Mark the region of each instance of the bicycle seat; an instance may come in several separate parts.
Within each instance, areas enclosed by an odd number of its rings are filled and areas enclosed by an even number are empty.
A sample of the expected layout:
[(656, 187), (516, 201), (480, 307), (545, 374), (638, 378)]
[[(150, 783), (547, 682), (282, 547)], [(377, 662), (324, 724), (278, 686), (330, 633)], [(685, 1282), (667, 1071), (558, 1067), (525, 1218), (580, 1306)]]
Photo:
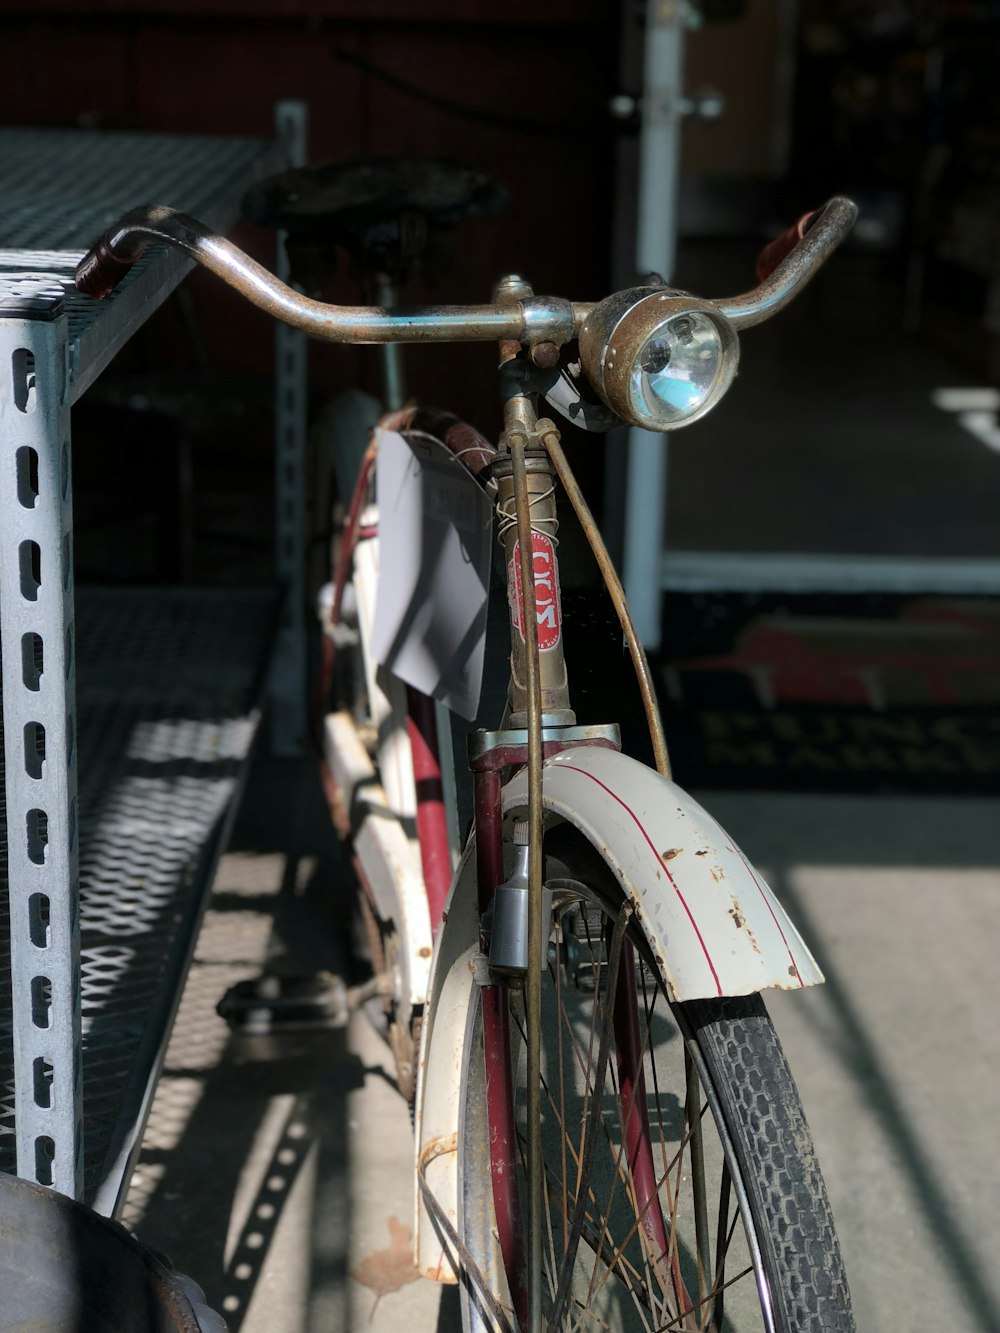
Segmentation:
[(243, 215), (256, 222), (291, 232), (323, 230), (326, 234), (357, 230), (389, 221), (407, 212), (422, 213), (429, 222), (450, 225), (468, 217), (490, 216), (501, 210), (507, 201), (506, 191), (484, 173), (448, 160), (412, 158), (374, 158), (345, 163), (330, 163), (287, 170), (258, 184), (244, 197)]
[[(412, 158), (379, 158), (295, 168), (258, 183), (243, 199), (243, 213), (249, 220), (288, 232), (292, 264), (307, 262), (315, 281), (316, 267), (335, 262), (330, 251), (341, 245), (364, 277), (382, 273), (402, 282), (411, 263), (423, 255), (430, 237), (450, 231), (465, 218), (492, 216), (506, 206), (507, 191), (484, 173), (448, 160)], [(440, 252), (430, 268), (441, 271)]]

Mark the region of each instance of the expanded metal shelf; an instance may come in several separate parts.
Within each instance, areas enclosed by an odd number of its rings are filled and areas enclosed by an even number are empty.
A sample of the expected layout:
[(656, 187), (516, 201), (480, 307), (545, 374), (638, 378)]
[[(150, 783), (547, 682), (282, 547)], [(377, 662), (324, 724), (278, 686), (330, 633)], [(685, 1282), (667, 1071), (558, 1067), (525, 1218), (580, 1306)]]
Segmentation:
[[(136, 1149), (217, 856), (222, 847), (259, 720), (259, 704), (275, 616), (274, 596), (252, 591), (89, 589), (78, 592), (77, 704), (83, 1063), (84, 1200), (107, 1214), (114, 1212)], [(8, 948), (6, 818), (0, 811), (0, 1170), (15, 1171), (12, 1034)]]
[(72, 283), (75, 266), (92, 243), (126, 211), (144, 204), (165, 204), (196, 215), (210, 227), (228, 229), (238, 215), (240, 200), (251, 184), (279, 168), (282, 159), (275, 144), (253, 139), (0, 128), (0, 316), (63, 298), (69, 329), (71, 400), (75, 401), (96, 378), (120, 348), (192, 267), (178, 251), (152, 246), (111, 297), (96, 302), (77, 293)]
[(127, 1184), (207, 889), (258, 723), (262, 662), (277, 637), (273, 595), (233, 591), (142, 594), (132, 590), (74, 591), (70, 407), (188, 271), (190, 263), (174, 250), (151, 247), (110, 299), (95, 302), (75, 294), (72, 276), (80, 256), (124, 211), (157, 202), (193, 213), (221, 233), (233, 225), (246, 189), (286, 163), (279, 144), (247, 139), (4, 129), (0, 131), (0, 655), (5, 755), (0, 847), (0, 1164), (112, 1214)]

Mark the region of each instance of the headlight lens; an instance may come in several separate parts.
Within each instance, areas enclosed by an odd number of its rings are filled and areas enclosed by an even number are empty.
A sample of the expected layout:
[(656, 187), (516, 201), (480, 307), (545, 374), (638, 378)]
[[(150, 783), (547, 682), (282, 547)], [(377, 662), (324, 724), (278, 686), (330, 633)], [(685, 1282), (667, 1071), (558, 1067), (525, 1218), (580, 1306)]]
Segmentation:
[(711, 305), (667, 288), (638, 288), (616, 294), (595, 306), (580, 331), (580, 354), (588, 377), (609, 407), (625, 420), (652, 431), (667, 431), (691, 423), (713, 407), (731, 383), (738, 361), (738, 339), (729, 321)]
[(630, 377), (629, 392), (630, 403), (636, 416), (662, 420), (680, 421), (689, 417), (705, 403), (719, 377), (723, 356), (722, 341), (716, 325), (703, 313), (693, 312), (676, 316), (660, 327), (644, 345), (635, 361)]

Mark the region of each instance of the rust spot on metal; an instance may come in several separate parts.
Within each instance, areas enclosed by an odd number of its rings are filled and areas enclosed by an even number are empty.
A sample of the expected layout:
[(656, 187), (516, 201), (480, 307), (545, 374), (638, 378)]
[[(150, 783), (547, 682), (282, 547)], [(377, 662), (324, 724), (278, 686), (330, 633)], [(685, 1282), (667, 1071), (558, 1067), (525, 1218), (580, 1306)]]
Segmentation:
[(432, 951), (429, 946), (422, 946), (418, 952), (418, 956), (422, 958), (426, 958), (431, 956)]
[(669, 861), (681, 853), (683, 849), (679, 848), (674, 848), (663, 851), (661, 857), (664, 862)]
[(729, 913), (737, 929), (744, 931), (753, 949), (757, 954), (762, 956), (762, 952), (756, 939), (747, 922), (738, 899), (733, 897), (733, 906), (729, 909)]
[(421, 1170), (425, 1169), (431, 1162), (442, 1156), (457, 1152), (457, 1132), (444, 1136), (436, 1136), (427, 1141), (419, 1154), (418, 1165)]
[(559, 362), (560, 349), (556, 343), (549, 341), (542, 341), (534, 346), (531, 350), (531, 358), (534, 364), (541, 368), (551, 368)]
[(724, 879), (724, 873), (720, 867), (716, 866), (711, 869), (711, 873), (714, 881), (718, 883)]
[(788, 976), (798, 979), (798, 973), (794, 963), (788, 967)]
[(695, 855), (700, 857), (708, 854), (708, 849), (704, 848), (696, 851)]

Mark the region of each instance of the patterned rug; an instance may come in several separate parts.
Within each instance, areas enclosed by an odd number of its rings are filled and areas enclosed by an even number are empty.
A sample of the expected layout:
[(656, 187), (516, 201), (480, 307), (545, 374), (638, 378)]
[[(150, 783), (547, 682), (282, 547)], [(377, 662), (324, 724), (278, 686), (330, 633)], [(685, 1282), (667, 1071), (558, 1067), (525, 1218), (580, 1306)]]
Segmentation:
[(815, 596), (669, 595), (665, 599), (665, 652), (656, 660), (656, 674), (678, 780), (684, 785), (818, 790), (993, 791), (1000, 788), (1000, 598)]

